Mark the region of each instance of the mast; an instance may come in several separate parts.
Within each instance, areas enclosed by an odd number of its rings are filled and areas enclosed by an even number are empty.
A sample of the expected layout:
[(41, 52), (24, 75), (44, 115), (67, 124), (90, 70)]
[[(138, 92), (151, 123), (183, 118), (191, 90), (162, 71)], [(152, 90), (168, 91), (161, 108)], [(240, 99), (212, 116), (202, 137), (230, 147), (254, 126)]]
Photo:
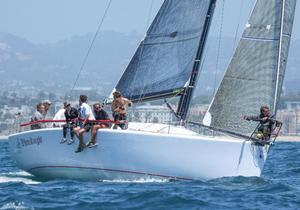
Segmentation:
[(203, 53), (208, 33), (213, 15), (216, 3), (216, 0), (211, 0), (207, 14), (203, 32), (200, 40), (199, 45), (194, 63), (192, 72), (187, 85), (182, 93), (181, 97), (180, 98), (177, 110), (177, 115), (181, 118), (179, 119), (184, 120), (186, 119), (190, 103), (193, 95), (193, 91), (196, 83), (200, 65), (202, 61)]
[(280, 31), (280, 35), (279, 40), (280, 38), (279, 45), (278, 59), (277, 70), (276, 85), (275, 90), (274, 103), (273, 108), (275, 116), (276, 114), (277, 106), (280, 95), (278, 95), (279, 91), (282, 91), (280, 90), (279, 89), (279, 81), (280, 77), (281, 61), (282, 46), (283, 28), (284, 21), (285, 7), (285, 0), (282, 0), (281, 17)]

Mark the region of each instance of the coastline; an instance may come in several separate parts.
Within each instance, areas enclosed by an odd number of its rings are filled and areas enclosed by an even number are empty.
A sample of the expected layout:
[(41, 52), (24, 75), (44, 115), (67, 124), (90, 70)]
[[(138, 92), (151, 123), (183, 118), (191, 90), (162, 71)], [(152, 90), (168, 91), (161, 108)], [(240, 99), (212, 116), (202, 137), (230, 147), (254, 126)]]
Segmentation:
[(3, 141), (8, 140), (8, 136), (0, 136), (0, 141)]
[(300, 142), (300, 136), (278, 136), (277, 140), (275, 141), (284, 142)]

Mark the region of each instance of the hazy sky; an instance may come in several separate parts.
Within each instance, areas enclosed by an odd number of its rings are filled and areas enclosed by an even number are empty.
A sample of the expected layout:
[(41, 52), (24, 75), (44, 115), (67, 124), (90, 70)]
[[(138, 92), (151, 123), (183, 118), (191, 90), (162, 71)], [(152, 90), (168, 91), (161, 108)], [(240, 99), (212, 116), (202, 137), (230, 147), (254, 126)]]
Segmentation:
[[(0, 0), (0, 32), (8, 32), (27, 39), (35, 43), (41, 43), (54, 42), (59, 40), (68, 38), (75, 35), (81, 35), (90, 32), (95, 32), (100, 19), (102, 16), (105, 8), (109, 1), (107, 0), (15, 0)], [(140, 33), (144, 33), (147, 25), (150, 10), (151, 18), (153, 18), (160, 6), (163, 0), (113, 0), (102, 30), (111, 30), (128, 33), (135, 30)], [(242, 30), (251, 8), (255, 0), (225, 0), (225, 4), (223, 28), (223, 36), (234, 36), (234, 32), (239, 22)], [(211, 32), (217, 35), (220, 27), (220, 20), (222, 0), (218, 0), (218, 5), (215, 13), (214, 22)], [(293, 38), (300, 39), (300, 6), (298, 2), (296, 13)], [(240, 16), (239, 9), (242, 8), (242, 12), (241, 21), (238, 20)]]

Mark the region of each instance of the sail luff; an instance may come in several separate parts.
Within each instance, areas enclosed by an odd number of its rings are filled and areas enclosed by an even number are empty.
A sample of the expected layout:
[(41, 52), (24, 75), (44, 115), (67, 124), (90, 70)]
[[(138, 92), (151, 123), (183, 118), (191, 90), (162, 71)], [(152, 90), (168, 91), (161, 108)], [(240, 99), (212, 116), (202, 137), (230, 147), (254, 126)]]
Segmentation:
[(279, 83), (280, 75), (281, 61), (282, 45), (283, 27), (285, 11), (285, 0), (282, 0), (281, 20), (280, 39), (279, 43), (278, 60), (276, 84), (275, 91), (274, 102), (273, 107), (274, 113), (276, 116), (277, 110), (278, 99)]
[[(280, 99), (281, 91), (283, 84), (287, 62), (287, 58), (289, 53), (288, 49), (289, 49), (291, 38), (292, 32), (295, 13), (296, 3), (297, 5), (297, 0), (284, 0), (284, 15), (282, 19), (282, 29), (281, 44), (280, 59), (278, 75), (279, 78), (277, 96), (276, 94), (277, 102), (276, 107), (278, 107), (278, 102)], [(275, 112), (278, 109), (276, 108)]]

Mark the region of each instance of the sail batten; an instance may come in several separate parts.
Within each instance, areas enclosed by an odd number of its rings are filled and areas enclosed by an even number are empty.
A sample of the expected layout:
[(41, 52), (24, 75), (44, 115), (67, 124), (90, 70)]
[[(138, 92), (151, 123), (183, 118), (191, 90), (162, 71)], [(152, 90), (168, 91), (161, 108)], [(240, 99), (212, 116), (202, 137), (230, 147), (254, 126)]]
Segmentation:
[(242, 40), (247, 40), (262, 41), (277, 41), (280, 39), (272, 39), (262, 38), (248, 37), (243, 37)]
[(277, 105), (280, 95), (282, 87), (292, 29), (296, 2), (296, 0), (270, 0), (266, 2), (265, 0), (257, 0), (249, 20), (227, 70), (214, 97), (207, 113), (204, 121), (213, 127), (225, 129), (245, 134), (250, 133), (254, 130), (256, 123), (250, 123), (242, 119), (244, 115), (258, 115), (260, 106), (265, 105), (270, 106), (272, 112), (276, 114)]
[(132, 100), (138, 100), (142, 101), (148, 98), (156, 98), (178, 94), (178, 90), (184, 89), (186, 84), (190, 77), (192, 71), (200, 41), (202, 37), (207, 15), (212, 0), (165, 0), (161, 8), (147, 32), (145, 37), (139, 46), (136, 52), (118, 83), (115, 89), (121, 92), (126, 97)]

